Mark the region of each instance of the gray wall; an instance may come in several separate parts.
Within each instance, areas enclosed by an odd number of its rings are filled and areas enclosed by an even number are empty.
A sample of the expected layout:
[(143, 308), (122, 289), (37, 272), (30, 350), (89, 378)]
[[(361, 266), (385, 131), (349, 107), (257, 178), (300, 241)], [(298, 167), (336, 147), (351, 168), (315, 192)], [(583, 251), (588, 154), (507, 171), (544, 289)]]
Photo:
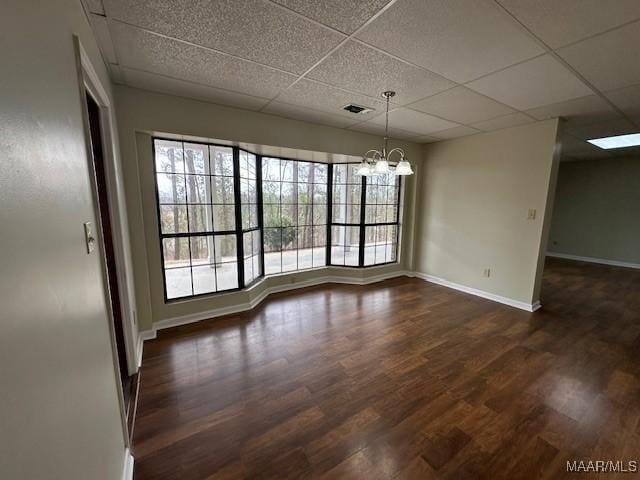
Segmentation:
[(560, 167), (552, 223), (550, 242), (548, 248), (550, 252), (615, 261), (640, 264), (640, 154), (635, 157), (562, 162)]
[(106, 86), (108, 77), (79, 1), (67, 0), (52, 2), (29, 0), (3, 0), (0, 17), (2, 79), (0, 83), (0, 150), (2, 170), (0, 177), (0, 304), (1, 308), (0, 359), (0, 477), (4, 480), (58, 479), (63, 480), (112, 480), (121, 478), (125, 445), (99, 255), (86, 255), (83, 234), (83, 221), (95, 221), (72, 34), (78, 34)]
[[(546, 213), (553, 200), (553, 189), (548, 188), (554, 183), (557, 163), (557, 142), (558, 120), (547, 121), (426, 145), (425, 158), (418, 186), (417, 211), (420, 212), (416, 238), (416, 270), (424, 274), (527, 304), (538, 302), (543, 256), (549, 221)], [(536, 218), (532, 220), (527, 219), (529, 209), (537, 209)], [(483, 277), (485, 268), (491, 269), (490, 277)]]

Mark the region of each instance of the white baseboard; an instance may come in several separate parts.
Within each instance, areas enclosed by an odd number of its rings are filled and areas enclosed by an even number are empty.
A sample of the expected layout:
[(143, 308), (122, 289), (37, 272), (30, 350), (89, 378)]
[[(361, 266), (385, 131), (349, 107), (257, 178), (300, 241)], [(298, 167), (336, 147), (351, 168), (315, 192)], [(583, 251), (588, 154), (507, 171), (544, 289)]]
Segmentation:
[(547, 252), (546, 256), (591, 263), (622, 267), (627, 268), (640, 269), (640, 263), (635, 263), (612, 260), (596, 258), (594, 257), (587, 257), (568, 254), (553, 252)]
[(533, 303), (529, 303), (523, 302), (474, 288), (452, 282), (442, 278), (418, 272), (414, 272), (415, 276), (428, 282), (433, 283), (480, 297), (530, 312), (533, 312), (541, 308), (541, 302), (537, 301)]
[(125, 453), (124, 464), (123, 469), (122, 480), (133, 480), (134, 468), (134, 457), (132, 456), (129, 448), (125, 448)]
[[(140, 332), (139, 337), (141, 344), (146, 340), (156, 338), (157, 332), (159, 330), (175, 327), (222, 316), (250, 310), (254, 308), (270, 295), (276, 293), (329, 283), (336, 283), (362, 285), (374, 283), (401, 276), (413, 276), (413, 272), (401, 271), (387, 273), (366, 278), (357, 278), (338, 276), (324, 276), (293, 284), (281, 285), (267, 288), (259, 295), (249, 302), (237, 304), (227, 307), (218, 308), (187, 315), (166, 319), (155, 322), (152, 329)], [(142, 346), (138, 353), (141, 363), (142, 355)]]
[(151, 330), (139, 331), (138, 334), (137, 349), (136, 353), (137, 357), (137, 365), (140, 369), (142, 362), (144, 344), (144, 341), (149, 340), (155, 339), (157, 335), (156, 329), (152, 328)]

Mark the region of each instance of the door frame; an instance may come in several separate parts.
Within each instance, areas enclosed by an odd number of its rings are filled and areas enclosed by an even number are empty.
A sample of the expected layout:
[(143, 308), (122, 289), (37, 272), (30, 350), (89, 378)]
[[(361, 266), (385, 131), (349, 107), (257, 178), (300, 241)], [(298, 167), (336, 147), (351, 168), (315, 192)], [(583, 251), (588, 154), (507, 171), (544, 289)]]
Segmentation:
[[(138, 334), (135, 316), (135, 293), (133, 289), (133, 276), (123, 184), (122, 173), (116, 154), (114, 114), (110, 98), (78, 37), (73, 35), (79, 89), (88, 166), (91, 177), (91, 187), (94, 199), (94, 208), (96, 224), (95, 233), (99, 243), (99, 251), (103, 253), (104, 249), (95, 175), (94, 162), (91, 155), (92, 148), (86, 99), (87, 92), (94, 98), (100, 110), (100, 122), (107, 192), (112, 228), (112, 237), (116, 262), (115, 268), (118, 281), (118, 287), (121, 305), (121, 313), (128, 373), (133, 376), (139, 369), (138, 347)], [(102, 272), (105, 289), (105, 302), (109, 318), (109, 325), (113, 353), (114, 371), (116, 378), (126, 441), (128, 446), (128, 437), (126, 423), (126, 413), (120, 377), (108, 278), (104, 255), (101, 253)]]

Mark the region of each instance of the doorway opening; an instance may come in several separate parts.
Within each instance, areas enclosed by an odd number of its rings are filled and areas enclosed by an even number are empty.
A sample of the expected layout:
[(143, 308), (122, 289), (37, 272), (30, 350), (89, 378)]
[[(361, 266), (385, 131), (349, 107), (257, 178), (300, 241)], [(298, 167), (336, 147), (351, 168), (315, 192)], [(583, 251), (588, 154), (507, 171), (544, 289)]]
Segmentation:
[(125, 408), (128, 414), (134, 385), (133, 376), (129, 376), (126, 350), (119, 284), (117, 272), (110, 207), (108, 199), (107, 181), (105, 167), (100, 109), (99, 105), (89, 92), (85, 92), (85, 98), (87, 107), (92, 156), (94, 167), (101, 231), (104, 248), (104, 262), (107, 274), (109, 297), (111, 308), (119, 373), (120, 377)]

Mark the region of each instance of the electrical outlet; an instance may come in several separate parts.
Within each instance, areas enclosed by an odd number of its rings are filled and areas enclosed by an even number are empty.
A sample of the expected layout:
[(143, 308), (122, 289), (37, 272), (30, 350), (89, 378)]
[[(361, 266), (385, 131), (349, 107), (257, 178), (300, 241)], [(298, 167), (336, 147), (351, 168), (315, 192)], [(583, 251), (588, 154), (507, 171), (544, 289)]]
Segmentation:
[(529, 209), (527, 219), (530, 220), (534, 220), (536, 217), (536, 209)]
[(490, 276), (491, 270), (489, 268), (485, 268), (483, 272), (483, 277), (489, 278)]

